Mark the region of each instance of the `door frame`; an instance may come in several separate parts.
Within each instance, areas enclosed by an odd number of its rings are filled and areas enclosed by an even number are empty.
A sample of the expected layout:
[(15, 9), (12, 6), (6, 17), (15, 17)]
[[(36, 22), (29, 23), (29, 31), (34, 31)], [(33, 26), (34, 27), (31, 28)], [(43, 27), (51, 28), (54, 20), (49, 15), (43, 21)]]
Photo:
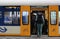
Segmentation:
[[(45, 11), (45, 13), (46, 15), (47, 14), (46, 16), (45, 14), (46, 17), (46, 18), (48, 21), (49, 24), (48, 15), (48, 13), (47, 15), (48, 11), (48, 7), (46, 8), (31, 8), (31, 14), (33, 10), (34, 11)], [(30, 26), (31, 26), (31, 25), (30, 24)], [(49, 26), (50, 25), (48, 25), (48, 26)], [(48, 29), (49, 29), (49, 28), (48, 27)]]

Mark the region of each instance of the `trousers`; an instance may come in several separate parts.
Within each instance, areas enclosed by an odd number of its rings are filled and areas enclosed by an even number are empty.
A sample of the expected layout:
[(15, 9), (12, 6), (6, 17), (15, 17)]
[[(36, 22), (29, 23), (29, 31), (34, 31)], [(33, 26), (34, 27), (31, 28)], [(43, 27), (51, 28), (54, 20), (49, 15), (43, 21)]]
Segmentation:
[(40, 36), (42, 35), (42, 30), (43, 24), (37, 24), (37, 35)]

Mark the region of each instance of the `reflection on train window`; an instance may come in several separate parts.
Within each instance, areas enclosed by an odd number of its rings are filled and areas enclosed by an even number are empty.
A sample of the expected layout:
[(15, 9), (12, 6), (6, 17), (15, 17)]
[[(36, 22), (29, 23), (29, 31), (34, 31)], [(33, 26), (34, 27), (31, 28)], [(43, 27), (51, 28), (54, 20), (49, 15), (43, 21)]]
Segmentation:
[(14, 12), (10, 11), (6, 11), (5, 13), (4, 11), (4, 24), (13, 24), (11, 25), (16, 24), (20, 24), (20, 12), (18, 11), (12, 11)]
[(7, 24), (12, 24), (12, 12), (11, 11), (9, 12), (5, 12), (4, 15), (4, 23)]
[(12, 13), (12, 18), (13, 24), (18, 24), (20, 21), (19, 22), (20, 18), (19, 16), (21, 15), (17, 13), (20, 13), (15, 11)]
[(50, 16), (51, 17), (50, 20), (51, 18), (50, 23), (52, 24), (56, 24), (57, 20), (56, 19), (56, 12), (55, 11), (51, 11)]
[(22, 23), (24, 24), (28, 24), (28, 11), (23, 11), (22, 16)]

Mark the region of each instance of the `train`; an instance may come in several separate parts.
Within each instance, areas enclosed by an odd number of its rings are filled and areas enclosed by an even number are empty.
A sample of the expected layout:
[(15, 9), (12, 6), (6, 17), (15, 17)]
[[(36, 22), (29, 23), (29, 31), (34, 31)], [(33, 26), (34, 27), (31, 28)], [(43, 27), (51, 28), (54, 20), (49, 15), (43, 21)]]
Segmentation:
[[(39, 12), (43, 14), (44, 15), (45, 23), (43, 26), (42, 31), (43, 35), (54, 36), (60, 36), (60, 6), (58, 5), (53, 5), (39, 6), (32, 6), (26, 5), (23, 5), (19, 6), (0, 6), (0, 36), (26, 36), (37, 35), (37, 28), (32, 21), (33, 18), (35, 18), (31, 16), (33, 16), (33, 13), (38, 13)], [(33, 19), (33, 21), (34, 21), (34, 20)]]

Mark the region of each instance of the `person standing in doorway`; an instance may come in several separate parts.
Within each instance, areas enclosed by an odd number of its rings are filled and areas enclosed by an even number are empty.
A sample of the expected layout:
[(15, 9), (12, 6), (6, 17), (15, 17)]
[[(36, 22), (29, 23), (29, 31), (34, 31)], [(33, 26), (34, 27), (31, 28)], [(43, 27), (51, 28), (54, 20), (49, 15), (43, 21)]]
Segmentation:
[(32, 14), (31, 20), (32, 18), (31, 22), (32, 28), (31, 32), (32, 30), (32, 34), (35, 34), (33, 35), (37, 34), (37, 22), (36, 24), (37, 19), (36, 18), (37, 14), (38, 13), (34, 12)]
[(42, 13), (38, 12), (37, 19), (37, 36), (41, 37), (42, 33), (42, 28), (44, 24), (44, 17)]

